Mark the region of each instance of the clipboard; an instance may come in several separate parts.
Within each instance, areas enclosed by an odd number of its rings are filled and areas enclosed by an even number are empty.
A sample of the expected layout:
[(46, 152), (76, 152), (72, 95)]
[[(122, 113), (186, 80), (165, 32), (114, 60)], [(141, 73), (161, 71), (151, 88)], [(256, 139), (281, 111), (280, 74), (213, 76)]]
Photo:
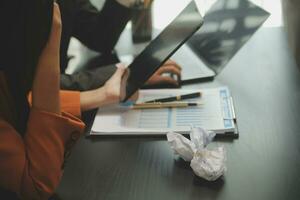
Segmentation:
[(223, 100), (223, 114), (224, 124), (229, 123), (234, 123), (235, 128), (234, 129), (233, 131), (225, 131), (224, 133), (220, 134), (217, 133), (217, 136), (230, 136), (236, 138), (240, 137), (239, 136), (239, 133), (237, 124), (237, 120), (234, 103), (233, 98), (231, 95), (229, 96), (224, 96), (222, 100)]
[(218, 88), (202, 89), (184, 90), (180, 89), (160, 90), (141, 90), (138, 103), (163, 97), (161, 98), (202, 91), (202, 96), (184, 101), (192, 102), (204, 102), (198, 107), (176, 108), (148, 109), (134, 109), (130, 108), (130, 103), (125, 103), (115, 106), (104, 108), (99, 108), (98, 112), (96, 116), (91, 130), (90, 135), (103, 135), (108, 136), (119, 135), (164, 135), (171, 131), (178, 132), (187, 135), (192, 127), (201, 127), (208, 130), (214, 131), (218, 137), (234, 138), (238, 138), (238, 132), (234, 107), (232, 98), (229, 89), (226, 87), (220, 87)]

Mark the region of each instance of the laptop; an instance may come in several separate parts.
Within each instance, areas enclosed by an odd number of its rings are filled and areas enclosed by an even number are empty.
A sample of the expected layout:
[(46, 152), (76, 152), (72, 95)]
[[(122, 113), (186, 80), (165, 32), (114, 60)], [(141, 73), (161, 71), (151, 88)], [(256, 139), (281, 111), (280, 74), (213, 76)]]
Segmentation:
[(173, 55), (172, 59), (178, 63), (182, 68), (181, 84), (203, 81), (212, 80), (226, 65), (253, 35), (266, 20), (270, 14), (263, 9), (257, 6), (251, 2), (246, 0), (213, 0), (215, 1), (210, 8), (204, 15), (204, 25)]
[(124, 101), (128, 100), (138, 89), (142, 87), (147, 80), (178, 50), (203, 24), (203, 19), (195, 2), (191, 1), (175, 19), (153, 40), (151, 42), (133, 61), (128, 67), (130, 71), (130, 74), (127, 82), (126, 91), (126, 97)]

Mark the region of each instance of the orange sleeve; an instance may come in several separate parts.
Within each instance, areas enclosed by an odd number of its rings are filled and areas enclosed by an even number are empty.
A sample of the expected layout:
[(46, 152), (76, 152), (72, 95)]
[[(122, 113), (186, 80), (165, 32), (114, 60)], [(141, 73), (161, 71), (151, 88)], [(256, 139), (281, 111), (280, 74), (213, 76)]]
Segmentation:
[[(61, 106), (61, 110), (69, 113), (75, 116), (80, 118), (81, 117), (80, 100), (80, 92), (78, 91), (73, 91), (61, 90), (60, 92)], [(28, 96), (28, 100), (31, 106), (32, 102), (32, 93), (30, 92)]]
[[(60, 115), (32, 109), (28, 121), (26, 134), (23, 139), (8, 123), (0, 120), (0, 187), (17, 193), (22, 199), (48, 199), (51, 194), (53, 193), (59, 182), (62, 175), (62, 167), (66, 156), (69, 155), (70, 150), (83, 131), (84, 125), (79, 119), (69, 114), (64, 112)], [(71, 110), (76, 108), (70, 106)]]
[(76, 91), (62, 91), (60, 92), (61, 104), (61, 110), (72, 114), (73, 115), (79, 117), (81, 116), (80, 101), (80, 92)]

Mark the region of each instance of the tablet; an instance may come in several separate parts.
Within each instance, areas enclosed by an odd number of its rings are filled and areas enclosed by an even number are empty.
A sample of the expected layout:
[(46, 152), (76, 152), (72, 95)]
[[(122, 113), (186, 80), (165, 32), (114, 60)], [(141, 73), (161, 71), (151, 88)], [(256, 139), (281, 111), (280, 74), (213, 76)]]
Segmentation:
[(203, 19), (199, 12), (199, 11), (195, 2), (191, 1), (175, 19), (144, 49), (133, 61), (128, 67), (130, 72), (126, 87), (126, 97), (124, 101), (128, 100), (138, 89), (142, 87), (147, 80), (181, 47), (203, 24)]

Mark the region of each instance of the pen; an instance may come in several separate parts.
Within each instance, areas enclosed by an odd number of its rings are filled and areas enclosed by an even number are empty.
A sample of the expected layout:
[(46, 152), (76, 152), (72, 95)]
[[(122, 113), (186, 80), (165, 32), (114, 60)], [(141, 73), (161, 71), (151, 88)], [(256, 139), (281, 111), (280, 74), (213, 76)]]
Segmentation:
[(171, 97), (156, 99), (149, 101), (144, 102), (146, 103), (162, 102), (164, 102), (177, 101), (187, 99), (199, 97), (201, 96), (201, 92), (195, 92), (197, 93), (193, 93), (182, 95)]
[(183, 107), (196, 106), (203, 105), (203, 103), (198, 103), (180, 102), (173, 102), (165, 103), (158, 102), (154, 103), (141, 103), (135, 104), (131, 107), (134, 109), (147, 109), (164, 108), (178, 108)]

